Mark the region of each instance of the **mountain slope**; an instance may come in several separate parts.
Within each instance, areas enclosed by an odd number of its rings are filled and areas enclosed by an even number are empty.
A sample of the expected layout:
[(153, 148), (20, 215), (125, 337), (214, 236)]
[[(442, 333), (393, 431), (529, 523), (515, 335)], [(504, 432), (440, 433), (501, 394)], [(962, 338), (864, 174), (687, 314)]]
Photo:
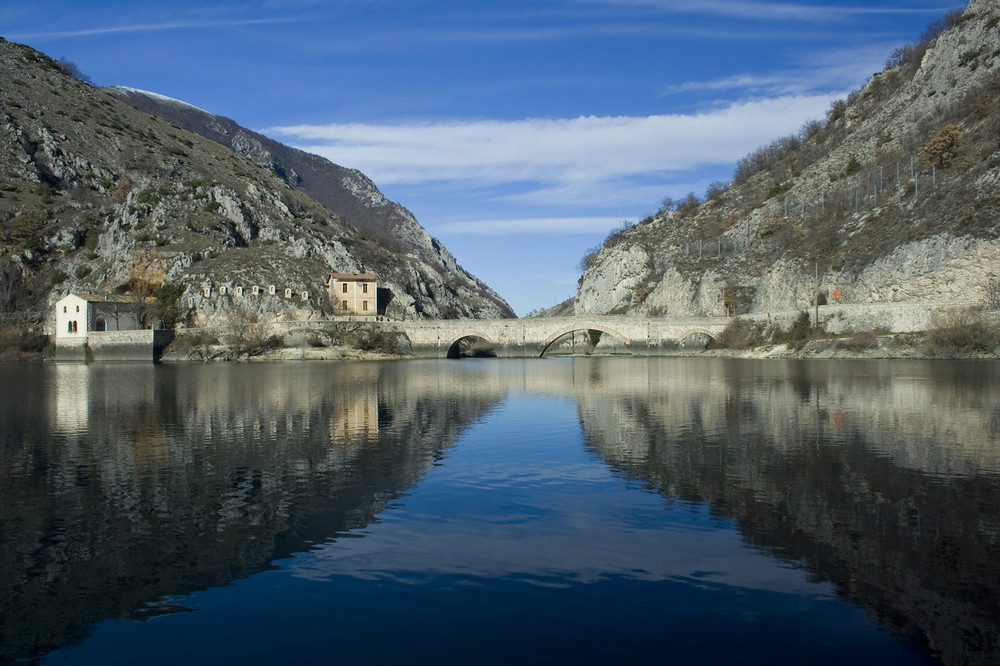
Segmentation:
[(182, 128), (221, 144), (271, 170), (289, 185), (302, 191), (337, 214), (348, 219), (368, 236), (400, 251), (416, 252), (427, 262), (440, 264), (447, 270), (453, 269), (455, 261), (448, 251), (422, 228), (410, 212), (398, 204), (387, 199), (369, 178), (359, 171), (337, 165), (322, 157), (289, 147), (243, 127), (228, 118), (214, 115), (188, 104), (148, 92), (125, 87), (110, 87), (107, 91), (138, 109), (162, 118)]
[(804, 308), (815, 302), (864, 303), (898, 301), (982, 301), (990, 296), (1000, 277), (1000, 51), (1000, 10), (992, 0), (972, 0), (965, 12), (951, 14), (918, 44), (896, 50), (886, 67), (859, 91), (832, 105), (825, 122), (808, 122), (797, 135), (781, 138), (740, 160), (732, 183), (712, 185), (702, 202), (694, 195), (607, 239), (599, 251), (584, 258), (585, 269), (575, 301), (575, 313), (714, 314)]
[[(74, 80), (60, 64), (28, 47), (3, 41), (0, 50), (0, 315), (34, 311), (36, 320), (47, 315), (50, 304), (69, 291), (124, 292), (134, 285), (136, 270), (153, 268), (176, 292), (183, 291), (181, 320), (202, 324), (218, 318), (232, 304), (218, 296), (221, 286), (275, 286), (279, 296), (255, 301), (253, 306), (275, 317), (310, 318), (323, 314), (323, 283), (330, 272), (373, 271), (389, 291), (387, 314), (393, 317), (512, 317), (508, 304), (455, 264), (453, 257), (422, 230), (402, 208), (388, 203), (365, 210), (360, 203), (333, 211), (263, 167), (225, 147), (125, 103), (116, 96)], [(378, 192), (361, 174), (356, 174), (360, 202)], [(375, 232), (380, 215), (389, 231)], [(365, 224), (356, 223), (347, 214), (359, 214)], [(281, 298), (287, 288), (294, 297)]]

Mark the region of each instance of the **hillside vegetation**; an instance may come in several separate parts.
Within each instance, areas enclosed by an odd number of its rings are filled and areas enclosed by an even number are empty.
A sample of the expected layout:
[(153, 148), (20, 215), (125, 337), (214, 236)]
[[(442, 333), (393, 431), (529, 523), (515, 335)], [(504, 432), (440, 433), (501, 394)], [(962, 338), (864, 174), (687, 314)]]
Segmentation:
[(973, 303), (988, 300), (1000, 276), (1000, 10), (991, 0), (973, 0), (965, 11), (953, 13), (932, 25), (916, 44), (901, 47), (889, 55), (886, 67), (845, 100), (834, 101), (824, 119), (807, 122), (797, 133), (777, 139), (740, 160), (730, 183), (714, 183), (701, 198), (692, 193), (680, 202), (666, 201), (660, 211), (632, 227), (615, 232), (582, 261), (584, 271), (575, 300), (576, 314), (715, 315), (803, 308), (817, 302), (864, 303), (911, 301)]
[(60, 63), (28, 47), (0, 40), (0, 320), (46, 326), (53, 302), (70, 291), (119, 294), (144, 289), (162, 302), (161, 325), (211, 323), (236, 307), (232, 297), (220, 297), (220, 287), (276, 287), (276, 295), (257, 298), (249, 305), (271, 318), (305, 319), (332, 316), (323, 296), (323, 283), (331, 272), (377, 272), (386, 313), (390, 317), (496, 318), (514, 316), (506, 302), (468, 273), (400, 207), (387, 201), (361, 173), (349, 172), (357, 184), (341, 197), (342, 210), (364, 217), (363, 228), (345, 213), (321, 204), (287, 181), (276, 162), (260, 163), (121, 100), (113, 91), (98, 89), (81, 80), (70, 63)]

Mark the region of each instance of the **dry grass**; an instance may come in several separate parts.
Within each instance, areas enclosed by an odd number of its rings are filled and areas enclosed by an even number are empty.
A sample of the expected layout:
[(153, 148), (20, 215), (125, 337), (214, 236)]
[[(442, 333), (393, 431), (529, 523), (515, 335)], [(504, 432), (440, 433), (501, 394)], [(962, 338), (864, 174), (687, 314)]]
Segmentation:
[(959, 356), (986, 354), (993, 354), (1000, 346), (1000, 325), (995, 320), (984, 315), (981, 310), (974, 308), (956, 308), (934, 319), (934, 328), (927, 333), (924, 343), (924, 349), (931, 356), (949, 358)]

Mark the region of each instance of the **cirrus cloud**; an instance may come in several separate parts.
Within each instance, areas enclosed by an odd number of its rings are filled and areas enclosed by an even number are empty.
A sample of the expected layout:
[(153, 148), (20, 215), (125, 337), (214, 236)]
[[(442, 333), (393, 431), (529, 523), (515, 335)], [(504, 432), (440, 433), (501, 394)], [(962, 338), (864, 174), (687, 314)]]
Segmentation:
[(620, 192), (623, 182), (648, 180), (652, 174), (680, 173), (709, 165), (732, 164), (749, 151), (800, 125), (805, 118), (822, 116), (834, 95), (818, 94), (741, 102), (697, 113), (666, 115), (507, 120), (464, 120), (447, 122), (387, 124), (343, 123), (280, 126), (263, 130), (269, 135), (340, 164), (360, 169), (380, 184), (418, 185), (422, 183), (451, 184), (457, 188), (517, 185), (522, 192), (546, 191), (572, 198), (589, 189), (612, 186)]

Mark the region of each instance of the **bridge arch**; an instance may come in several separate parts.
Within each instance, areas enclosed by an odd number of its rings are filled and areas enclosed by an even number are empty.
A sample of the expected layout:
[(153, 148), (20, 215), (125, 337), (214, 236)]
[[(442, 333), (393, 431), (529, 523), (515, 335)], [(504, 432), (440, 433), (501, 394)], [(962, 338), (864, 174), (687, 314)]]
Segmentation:
[(718, 334), (703, 328), (695, 328), (686, 330), (678, 337), (677, 344), (682, 344), (690, 338), (696, 335), (701, 335), (708, 339), (708, 344), (710, 344), (717, 338)]
[(597, 330), (611, 335), (619, 341), (627, 348), (631, 349), (631, 340), (626, 337), (614, 329), (606, 325), (593, 322), (587, 322), (585, 321), (560, 328), (556, 332), (551, 334), (542, 341), (538, 349), (540, 357), (545, 355), (548, 350), (556, 341), (564, 336), (577, 331), (582, 331)]
[(454, 341), (449, 345), (446, 357), (450, 359), (467, 357), (494, 358), (497, 356), (497, 342), (480, 333), (466, 333), (454, 339)]

